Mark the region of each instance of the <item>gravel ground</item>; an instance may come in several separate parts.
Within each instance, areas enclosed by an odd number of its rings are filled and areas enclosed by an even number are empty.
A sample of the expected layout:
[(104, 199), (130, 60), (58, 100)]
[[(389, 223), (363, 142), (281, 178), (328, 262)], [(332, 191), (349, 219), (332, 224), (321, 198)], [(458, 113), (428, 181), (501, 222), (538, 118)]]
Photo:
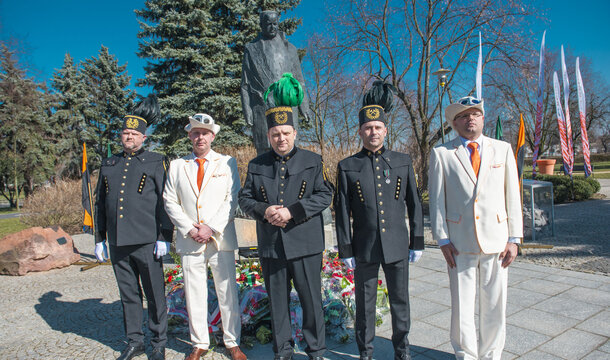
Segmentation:
[[(567, 203), (555, 205), (555, 235), (536, 239), (536, 244), (545, 245), (552, 245), (552, 248), (525, 248), (515, 261), (532, 263), (566, 269), (594, 273), (610, 274), (610, 217), (610, 179), (599, 179), (602, 188), (599, 193), (595, 195), (596, 199), (581, 202)], [(426, 244), (430, 246), (436, 246), (427, 225), (425, 237)], [(526, 239), (526, 244), (531, 244)]]

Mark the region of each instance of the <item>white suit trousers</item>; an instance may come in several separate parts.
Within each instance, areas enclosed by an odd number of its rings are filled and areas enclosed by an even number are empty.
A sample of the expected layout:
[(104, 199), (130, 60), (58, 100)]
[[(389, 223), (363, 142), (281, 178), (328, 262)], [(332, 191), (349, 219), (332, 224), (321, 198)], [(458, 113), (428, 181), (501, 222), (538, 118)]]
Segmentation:
[[(499, 259), (499, 254), (461, 254), (455, 256), (456, 268), (448, 268), (450, 283), (452, 310), (450, 335), (453, 348), (457, 359), (472, 360), (481, 359), (500, 360), (505, 342), (506, 324), (505, 320), (507, 297), (507, 268), (503, 268)], [(479, 306), (478, 331), (479, 341), (477, 346), (477, 331), (475, 325), (475, 304), (478, 292)]]
[(211, 242), (203, 253), (189, 254), (182, 255), (182, 261), (186, 302), (189, 319), (190, 336), (194, 347), (205, 349), (209, 349), (208, 307), (207, 266), (211, 266), (222, 322), (224, 344), (228, 348), (238, 346), (241, 332), (241, 322), (238, 301), (238, 294), (236, 282), (235, 251), (217, 251), (215, 246)]

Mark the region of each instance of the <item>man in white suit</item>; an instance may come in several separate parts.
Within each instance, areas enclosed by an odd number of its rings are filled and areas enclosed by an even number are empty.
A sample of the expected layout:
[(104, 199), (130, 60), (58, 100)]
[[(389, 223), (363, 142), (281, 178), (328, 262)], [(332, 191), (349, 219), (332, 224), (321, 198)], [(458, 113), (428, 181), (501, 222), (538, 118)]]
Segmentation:
[[(465, 97), (445, 109), (445, 118), (459, 136), (450, 142), (435, 147), (430, 154), (429, 181), (430, 215), (433, 237), (437, 240), (448, 265), (452, 307), (450, 338), (457, 359), (500, 359), (505, 341), (505, 320), (507, 293), (507, 268), (516, 257), (522, 232), (522, 214), (516, 165), (510, 144), (483, 136), (484, 114), (483, 101), (472, 97)], [(478, 291), (479, 298), (478, 345), (475, 321), (475, 302)]]
[(208, 114), (197, 114), (189, 118), (190, 123), (185, 127), (193, 146), (193, 152), (189, 155), (171, 162), (163, 196), (167, 213), (177, 229), (176, 250), (181, 256), (191, 339), (194, 347), (187, 360), (198, 360), (209, 350), (208, 311), (207, 266), (211, 266), (222, 322), (224, 344), (233, 360), (246, 360), (245, 356), (239, 347), (241, 324), (237, 293), (234, 250), (238, 247), (234, 223), (234, 216), (240, 184), (236, 160), (231, 157), (217, 153), (211, 149), (211, 144), (220, 128)]

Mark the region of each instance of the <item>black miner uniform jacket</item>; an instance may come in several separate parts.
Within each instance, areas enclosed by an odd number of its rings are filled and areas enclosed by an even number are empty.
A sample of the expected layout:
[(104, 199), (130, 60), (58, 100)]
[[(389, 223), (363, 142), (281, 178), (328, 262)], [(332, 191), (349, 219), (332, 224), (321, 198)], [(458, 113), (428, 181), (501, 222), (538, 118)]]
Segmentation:
[[(272, 150), (262, 154), (250, 161), (246, 180), (239, 196), (239, 207), (247, 214), (257, 220), (258, 255), (262, 257), (291, 260), (299, 257), (321, 253), (324, 249), (324, 240), (322, 211), (332, 203), (332, 186), (324, 180), (322, 157), (310, 151), (294, 148), (288, 155), (281, 157)], [(265, 210), (271, 205), (283, 205), (288, 208), (293, 217), (284, 228), (273, 226), (264, 219)]]
[(131, 154), (122, 153), (103, 160), (97, 184), (95, 214), (97, 231), (96, 242), (103, 241), (106, 237), (110, 245), (119, 246), (136, 245), (150, 243), (160, 240), (171, 242), (173, 233), (173, 225), (165, 211), (162, 196), (166, 174), (167, 162), (166, 158), (160, 154), (141, 149)]
[[(358, 261), (391, 263), (408, 258), (409, 250), (424, 250), (423, 233), (423, 215), (411, 159), (409, 155), (382, 148), (374, 153), (364, 149), (338, 163), (338, 186), (335, 206), (337, 239), (339, 246), (339, 257), (344, 258), (355, 257)], [(406, 225), (406, 209), (408, 212), (410, 235)], [(350, 212), (353, 219), (353, 236), (350, 227)]]

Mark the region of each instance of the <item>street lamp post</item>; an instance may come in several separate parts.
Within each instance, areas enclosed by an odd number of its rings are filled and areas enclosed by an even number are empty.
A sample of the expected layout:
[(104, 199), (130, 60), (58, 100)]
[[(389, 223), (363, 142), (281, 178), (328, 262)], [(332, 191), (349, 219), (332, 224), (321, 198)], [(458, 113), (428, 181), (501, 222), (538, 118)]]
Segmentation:
[(444, 124), (442, 110), (442, 99), (444, 92), (444, 88), (446, 84), (447, 74), (451, 71), (448, 69), (441, 68), (438, 70), (431, 74), (436, 75), (439, 80), (439, 112), (441, 131), (442, 138), (441, 139), (444, 145), (444, 139), (445, 135), (444, 128)]

